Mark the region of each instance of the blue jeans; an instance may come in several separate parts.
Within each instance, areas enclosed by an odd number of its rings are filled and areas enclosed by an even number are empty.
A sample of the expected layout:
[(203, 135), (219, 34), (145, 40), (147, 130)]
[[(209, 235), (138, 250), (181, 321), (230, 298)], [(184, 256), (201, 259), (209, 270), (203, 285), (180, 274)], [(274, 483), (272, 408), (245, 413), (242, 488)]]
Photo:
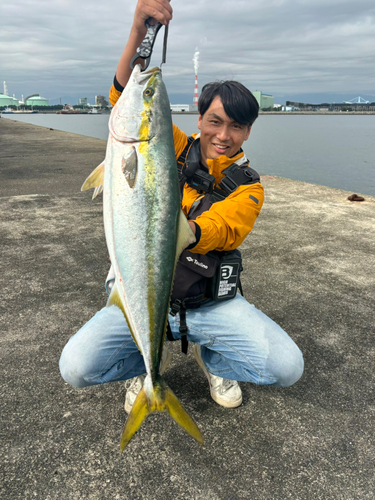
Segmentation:
[[(186, 316), (188, 328), (188, 340), (201, 346), (202, 358), (209, 372), (223, 378), (258, 384), (286, 387), (295, 383), (302, 376), (304, 363), (302, 354), (298, 347), (282, 328), (244, 299), (238, 293), (234, 299), (222, 302), (206, 301), (200, 308), (188, 310)], [(145, 367), (142, 356), (133, 340), (122, 312), (117, 306), (110, 306), (102, 309), (69, 340), (62, 353), (60, 361), (60, 369), (63, 379), (73, 386), (80, 388), (92, 385), (129, 379), (145, 373)], [(174, 338), (179, 339), (179, 314), (175, 317), (169, 316), (170, 325)]]

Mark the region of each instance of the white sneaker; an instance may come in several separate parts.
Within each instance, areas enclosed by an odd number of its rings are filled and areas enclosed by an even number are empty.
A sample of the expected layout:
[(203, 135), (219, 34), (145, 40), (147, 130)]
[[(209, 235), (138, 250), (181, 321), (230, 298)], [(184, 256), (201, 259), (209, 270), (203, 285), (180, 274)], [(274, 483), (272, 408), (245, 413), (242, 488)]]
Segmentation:
[[(126, 389), (127, 389), (124, 406), (125, 412), (129, 414), (136, 398), (143, 386), (144, 381), (146, 377), (146, 373), (134, 378), (126, 381), (125, 384)], [(160, 363), (160, 374), (162, 375), (165, 371), (169, 364), (171, 359), (171, 354), (166, 345), (164, 345), (162, 357)]]
[(220, 405), (229, 408), (235, 408), (242, 404), (242, 393), (239, 385), (237, 381), (222, 378), (209, 373), (205, 365), (201, 356), (201, 346), (196, 344), (193, 348), (193, 353), (198, 364), (208, 379), (210, 386), (210, 391), (212, 399)]

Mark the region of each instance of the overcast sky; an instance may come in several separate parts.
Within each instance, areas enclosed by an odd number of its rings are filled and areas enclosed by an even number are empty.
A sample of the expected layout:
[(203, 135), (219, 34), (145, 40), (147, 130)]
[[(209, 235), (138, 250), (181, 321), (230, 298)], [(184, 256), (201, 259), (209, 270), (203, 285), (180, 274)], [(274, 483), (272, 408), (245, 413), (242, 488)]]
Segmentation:
[[(369, 0), (227, 0), (201, 0), (195, 1), (173, 0), (174, 18), (170, 26), (167, 59), (163, 72), (172, 103), (192, 101), (194, 89), (194, 66), (192, 60), (197, 47), (199, 52), (199, 89), (206, 82), (219, 79), (237, 79), (253, 90), (258, 90), (275, 95), (275, 102), (311, 97), (309, 101), (350, 99), (360, 95), (375, 102), (375, 0)], [(106, 2), (95, 0), (14, 0), (0, 4), (0, 82), (7, 81), (9, 94), (21, 98), (36, 92), (50, 100), (66, 96), (91, 96), (102, 94), (107, 96), (117, 64), (131, 26), (135, 2), (128, 0), (110, 0)], [(152, 60), (152, 65), (159, 65), (161, 60), (161, 43), (163, 36), (162, 30)]]

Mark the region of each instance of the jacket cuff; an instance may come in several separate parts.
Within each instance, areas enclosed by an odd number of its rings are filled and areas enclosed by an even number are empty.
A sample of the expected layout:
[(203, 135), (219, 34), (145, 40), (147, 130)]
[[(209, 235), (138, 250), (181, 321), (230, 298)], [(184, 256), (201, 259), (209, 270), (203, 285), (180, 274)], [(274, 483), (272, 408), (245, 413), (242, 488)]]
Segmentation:
[(193, 221), (195, 225), (196, 229), (195, 238), (196, 236), (196, 241), (188, 246), (186, 249), (189, 250), (193, 248), (199, 243), (201, 236), (201, 229), (199, 225), (194, 221)]
[(113, 84), (115, 88), (117, 91), (122, 93), (122, 92), (124, 89), (124, 87), (120, 85), (120, 84), (117, 80), (116, 76), (115, 74)]

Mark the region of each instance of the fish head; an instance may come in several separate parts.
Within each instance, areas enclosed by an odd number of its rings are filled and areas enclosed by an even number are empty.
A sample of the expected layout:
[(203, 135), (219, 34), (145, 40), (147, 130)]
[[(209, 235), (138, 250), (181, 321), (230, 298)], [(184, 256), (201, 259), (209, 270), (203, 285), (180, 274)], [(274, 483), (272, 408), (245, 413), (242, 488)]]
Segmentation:
[(141, 65), (136, 65), (132, 73), (127, 85), (123, 91), (121, 96), (112, 111), (109, 123), (109, 129), (110, 133), (117, 141), (129, 143), (148, 141), (164, 132), (160, 128), (160, 118), (166, 118), (171, 122), (169, 101), (166, 89), (161, 74), (160, 68), (156, 67), (146, 71), (141, 71)]

